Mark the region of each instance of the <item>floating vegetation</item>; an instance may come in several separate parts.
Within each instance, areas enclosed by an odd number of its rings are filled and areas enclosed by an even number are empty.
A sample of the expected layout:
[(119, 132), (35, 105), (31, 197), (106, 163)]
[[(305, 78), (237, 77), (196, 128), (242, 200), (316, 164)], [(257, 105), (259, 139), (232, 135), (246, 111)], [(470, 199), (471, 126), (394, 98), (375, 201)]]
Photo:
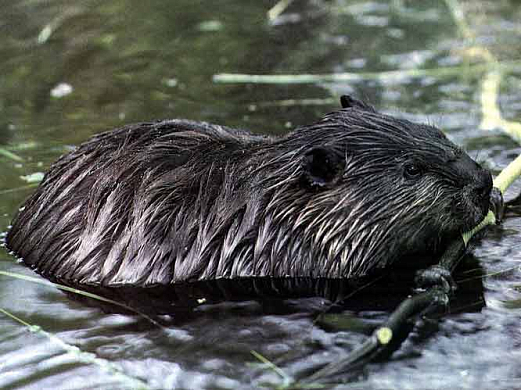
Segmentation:
[(22, 158), (14, 153), (4, 148), (1, 148), (0, 146), (0, 155), (5, 157), (16, 162), (22, 162), (24, 161), (23, 158)]
[(42, 181), (44, 177), (44, 173), (42, 172), (36, 172), (28, 175), (22, 176), (20, 178), (28, 183), (38, 183)]

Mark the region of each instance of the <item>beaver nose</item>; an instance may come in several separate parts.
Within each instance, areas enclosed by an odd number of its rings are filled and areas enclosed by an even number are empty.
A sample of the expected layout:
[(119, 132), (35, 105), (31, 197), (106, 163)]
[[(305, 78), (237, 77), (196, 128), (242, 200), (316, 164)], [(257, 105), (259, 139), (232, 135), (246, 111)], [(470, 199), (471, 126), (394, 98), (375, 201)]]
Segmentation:
[(488, 202), (492, 188), (493, 184), (492, 176), (490, 172), (480, 167), (480, 171), (479, 175), (475, 179), (473, 191), (477, 196), (478, 198)]
[(465, 154), (463, 154), (455, 161), (453, 166), (456, 172), (458, 172), (464, 180), (462, 184), (468, 188), (474, 196), (481, 200), (488, 200), (493, 185), (492, 176), (490, 172), (482, 167), (475, 161)]

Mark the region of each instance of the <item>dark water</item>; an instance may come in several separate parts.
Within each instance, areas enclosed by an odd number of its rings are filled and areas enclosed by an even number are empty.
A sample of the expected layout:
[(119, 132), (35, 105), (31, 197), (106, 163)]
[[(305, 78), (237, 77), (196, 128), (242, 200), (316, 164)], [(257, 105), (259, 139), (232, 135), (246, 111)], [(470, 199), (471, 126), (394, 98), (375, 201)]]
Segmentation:
[[(338, 106), (338, 96), (344, 92), (364, 98), (385, 111), (438, 125), (454, 140), (496, 173), (521, 152), (521, 148), (501, 132), (481, 130), (480, 85), (484, 73), (463, 71), (447, 76), (426, 75), (388, 80), (364, 79), (347, 83), (319, 82), (306, 84), (222, 84), (211, 81), (215, 73), (287, 74), (384, 71), (406, 69), (431, 69), (481, 61), (466, 55), (472, 43), (461, 36), (452, 13), (444, 1), (296, 1), (271, 23), (266, 14), (275, 1), (99, 0), (0, 0), (0, 147), (17, 155), (20, 159), (0, 154), (0, 231), (5, 231), (15, 211), (33, 189), (23, 177), (46, 170), (53, 160), (94, 133), (125, 123), (152, 119), (180, 117), (210, 121), (274, 134), (309, 122)], [(0, 307), (91, 355), (65, 350), (62, 344), (30, 330), (0, 313), (0, 388), (57, 389), (181, 388), (186, 389), (253, 389), (265, 384), (273, 388), (285, 384), (282, 377), (257, 361), (250, 351), (261, 353), (291, 376), (339, 359), (364, 340), (369, 327), (386, 318), (389, 312), (378, 306), (343, 313), (349, 320), (351, 330), (340, 330), (318, 324), (310, 310), (326, 307), (321, 299), (292, 302), (293, 310), (267, 312), (260, 303), (222, 304), (192, 318), (175, 319), (162, 330), (135, 316), (108, 314), (69, 299), (55, 288), (0, 275)], [(521, 213), (512, 213), (501, 228), (492, 229), (474, 250), (475, 259), (466, 268), (486, 274), (467, 288), (460, 288), (458, 307), (442, 321), (422, 323), (389, 362), (373, 364), (359, 372), (341, 375), (325, 388), (402, 389), (513, 389), (521, 387), (521, 272)], [(518, 60), (521, 47), (521, 4), (516, 1), (475, 1), (458, 3), (478, 45), (485, 47), (501, 62)], [(513, 67), (504, 77), (500, 92), (500, 107), (506, 119), (521, 120), (520, 68)], [(0, 270), (29, 275), (33, 274), (4, 251), (0, 252)], [(475, 274), (464, 270), (458, 275), (459, 280)], [(515, 184), (512, 194), (521, 192), (521, 184)]]

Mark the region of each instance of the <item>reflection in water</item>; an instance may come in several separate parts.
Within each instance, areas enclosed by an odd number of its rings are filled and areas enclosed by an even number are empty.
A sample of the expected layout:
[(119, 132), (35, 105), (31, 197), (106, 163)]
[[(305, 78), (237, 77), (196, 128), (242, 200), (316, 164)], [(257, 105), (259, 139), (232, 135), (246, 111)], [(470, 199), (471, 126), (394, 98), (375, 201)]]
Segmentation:
[[(74, 2), (66, 0), (0, 1), (0, 146), (21, 155), (23, 162), (0, 155), (0, 192), (0, 230), (5, 230), (20, 204), (32, 191), (20, 177), (45, 171), (54, 159), (93, 134), (128, 122), (177, 117), (208, 121), (270, 133), (283, 132), (298, 125), (312, 122), (327, 110), (337, 107), (337, 96), (347, 92), (393, 112), (405, 112), (415, 120), (430, 121), (448, 131), (450, 137), (497, 171), (520, 152), (512, 142), (502, 136), (487, 137), (478, 129), (480, 118), (476, 103), (477, 85), (474, 76), (439, 79), (432, 77), (404, 79), (397, 83), (373, 81), (346, 84), (272, 85), (228, 85), (211, 83), (216, 73), (292, 74), (430, 68), (465, 63), (463, 42), (444, 2), (310, 0), (294, 2), (279, 18), (270, 23), (265, 14), (275, 1), (93, 0)], [(0, 277), (0, 306), (60, 337), (65, 342), (119, 366), (126, 375), (143, 380), (150, 388), (214, 389), (257, 388), (263, 383), (280, 384), (283, 380), (276, 372), (256, 363), (249, 350), (256, 351), (277, 364), (289, 375), (298, 375), (340, 358), (364, 340), (374, 325), (387, 318), (389, 310), (409, 292), (401, 278), (395, 279), (396, 292), (382, 282), (380, 291), (350, 296), (343, 306), (333, 305), (339, 295), (349, 294), (353, 286), (321, 281), (319, 298), (281, 300), (277, 299), (198, 305), (194, 311), (171, 312), (173, 293), (209, 299), (217, 292), (220, 298), (255, 290), (255, 283), (179, 288), (146, 292), (118, 291), (115, 297), (146, 312), (170, 313), (159, 317), (167, 327), (159, 329), (140, 317), (106, 312), (69, 299), (56, 289), (6, 277)], [(488, 274), (499, 273), (482, 282), (478, 265), (469, 261), (456, 278), (461, 281), (451, 313), (440, 322), (424, 321), (388, 363), (372, 365), (357, 373), (346, 373), (338, 381), (354, 380), (369, 388), (514, 388), (513, 379), (519, 378), (519, 353), (515, 335), (520, 320), (518, 306), (507, 308), (500, 302), (518, 300), (520, 214), (515, 210), (502, 228), (494, 230), (474, 251)], [(0, 314), (0, 388), (40, 389), (129, 388), (128, 383), (109, 370), (83, 363), (56, 344)], [(517, 59), (519, 32), (515, 27), (521, 12), (515, 2), (464, 1), (465, 15), (478, 38), (501, 59)], [(520, 98), (514, 74), (503, 86), (502, 109), (507, 118), (517, 118)], [(2, 251), (0, 261), (2, 270), (32, 274)], [(277, 105), (278, 101), (290, 99), (324, 99), (328, 106)]]
[[(381, 276), (354, 280), (298, 278), (256, 278), (224, 279), (143, 287), (121, 287), (109, 288), (105, 287), (69, 286), (84, 291), (101, 296), (122, 304), (118, 306), (73, 292), (66, 292), (69, 298), (111, 313), (129, 313), (125, 306), (131, 309), (130, 314), (143, 313), (149, 315), (171, 315), (175, 321), (183, 321), (193, 315), (215, 309), (217, 304), (232, 306), (243, 307), (241, 302), (255, 301), (261, 305), (263, 314), (281, 314), (293, 311), (304, 311), (324, 313), (348, 310), (353, 311), (364, 311), (377, 310), (390, 312), (409, 295), (414, 287), (415, 271), (402, 269)], [(477, 262), (468, 258), (455, 276), (457, 280), (461, 279), (457, 293), (451, 302), (450, 312), (480, 310), (484, 305), (482, 277), (482, 270)], [(221, 312), (222, 305), (217, 309)]]

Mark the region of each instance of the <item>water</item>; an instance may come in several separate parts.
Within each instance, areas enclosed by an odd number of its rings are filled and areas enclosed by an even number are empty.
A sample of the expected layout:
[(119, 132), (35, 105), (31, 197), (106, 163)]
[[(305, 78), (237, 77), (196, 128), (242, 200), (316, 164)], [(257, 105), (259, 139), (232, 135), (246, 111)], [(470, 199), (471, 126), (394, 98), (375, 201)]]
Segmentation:
[[(364, 79), (347, 83), (319, 81), (307, 84), (222, 84), (211, 81), (219, 73), (294, 74), (431, 69), (484, 61), (464, 55), (472, 43), (462, 37), (445, 1), (297, 1), (270, 23), (267, 14), (274, 1), (90, 0), (75, 2), (64, 0), (4, 1), (0, 1), (0, 147), (20, 156), (20, 160), (0, 155), (0, 231), (5, 231), (17, 209), (34, 187), (21, 177), (45, 171), (56, 158), (95, 133), (129, 122), (178, 117), (209, 121), (271, 134), (308, 123), (338, 106), (338, 96), (345, 92), (362, 98), (385, 111), (440, 126), (455, 141), (496, 173), (521, 152), (521, 147), (497, 130), (481, 131), (480, 84), (484, 73), (459, 72), (451, 76), (428, 75), (387, 80)], [(66, 346), (38, 332), (32, 332), (4, 314), (0, 314), (0, 388), (111, 389), (125, 388), (242, 389), (282, 385), (285, 380), (274, 371), (260, 364), (250, 351), (261, 353), (291, 376), (339, 359), (364, 340), (372, 325), (387, 318), (389, 311), (380, 305), (343, 313), (349, 320), (348, 330), (317, 324), (313, 312), (326, 306), (322, 299), (292, 302), (292, 310), (269, 310), (259, 302), (229, 303), (207, 308), (194, 316), (170, 319), (167, 327), (159, 329), (140, 317), (108, 313), (72, 300), (55, 288), (0, 275), (0, 307), (61, 339)], [(452, 314), (437, 322), (422, 322), (389, 362), (371, 364), (359, 372), (341, 374), (333, 383), (350, 382), (356, 388), (400, 389), (519, 388), (521, 384), (520, 344), (521, 296), (519, 279), (521, 213), (514, 211), (500, 228), (495, 228), (474, 248), (474, 256), (457, 279), (467, 279), (469, 269), (487, 276), (461, 288)], [(521, 9), (516, 1), (476, 1), (461, 2), (464, 17), (478, 45), (485, 47), (501, 62), (519, 59)], [(520, 120), (519, 66), (505, 74), (500, 91), (500, 107), (506, 119)], [(35, 276), (3, 250), (0, 254), (0, 270)], [(509, 195), (521, 192), (521, 183), (517, 183)], [(77, 346), (82, 352), (66, 350), (67, 346)]]

